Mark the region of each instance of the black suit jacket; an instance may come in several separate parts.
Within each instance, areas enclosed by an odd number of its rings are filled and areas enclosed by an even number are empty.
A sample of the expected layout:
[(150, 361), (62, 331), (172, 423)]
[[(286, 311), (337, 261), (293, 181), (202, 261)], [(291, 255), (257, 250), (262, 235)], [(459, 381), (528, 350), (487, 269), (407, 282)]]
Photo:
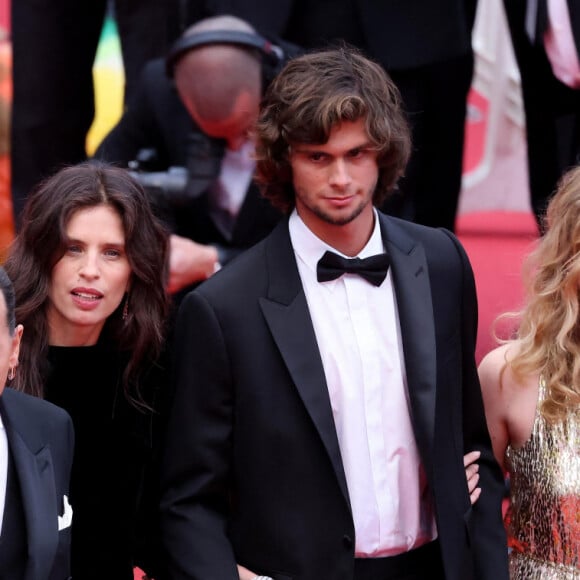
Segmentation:
[[(237, 578), (235, 561), (277, 580), (353, 579), (354, 528), (345, 476), (322, 364), (285, 220), (264, 240), (186, 297), (180, 311), (175, 343), (175, 400), (170, 419), (162, 476), (164, 492), (162, 504), (163, 537), (170, 556), (171, 579)], [(391, 259), (415, 435), (435, 503), (438, 530), (447, 580), (507, 580), (506, 541), (501, 514), (503, 476), (492, 455), (474, 359), (477, 309), (473, 276), (465, 253), (452, 234), (381, 215), (381, 230)], [(480, 480), (484, 493), (474, 507), (470, 505), (462, 459), (464, 452), (480, 449)]]
[(348, 36), (349, 24), (341, 23), (338, 29), (335, 22), (343, 9), (354, 17), (350, 26), (357, 25), (361, 34), (362, 48), (379, 60), (390, 71), (414, 68), (459, 57), (471, 53), (471, 32), (475, 17), (477, 0), (361, 0), (279, 0), (275, 2), (268, 0), (209, 0), (210, 12), (215, 13), (231, 13), (247, 20), (259, 29), (306, 47), (317, 46), (332, 38), (336, 30)]
[(307, 48), (323, 46), (336, 39), (343, 39), (360, 48), (383, 65), (399, 88), (412, 129), (413, 152), (397, 193), (387, 199), (381, 208), (387, 213), (428, 225), (454, 229), (461, 186), (466, 104), (472, 78), (473, 56), (471, 36), (478, 0), (279, 0), (208, 0), (211, 13), (231, 13), (246, 19), (259, 29)]
[[(580, 153), (580, 91), (572, 89), (558, 80), (554, 75), (542, 41), (531, 44), (525, 29), (527, 0), (505, 0), (503, 2), (515, 55), (520, 74), (523, 102), (525, 111), (528, 170), (531, 204), (539, 226), (543, 229), (543, 216), (549, 200), (556, 189), (559, 179), (566, 170), (577, 164)], [(570, 20), (577, 49), (580, 56), (580, 4), (574, 0), (568, 0)]]
[[(164, 58), (148, 62), (143, 71), (135, 96), (119, 122), (104, 139), (95, 153), (96, 157), (125, 166), (137, 157), (138, 152), (145, 148), (154, 148), (158, 154), (157, 168), (165, 170), (172, 166), (188, 166), (187, 154), (189, 139), (192, 132), (200, 133), (181, 101), (172, 81), (166, 76)], [(187, 204), (174, 207), (169, 218), (175, 233), (200, 243), (216, 245), (222, 249), (221, 259), (226, 261), (238, 252), (251, 246), (270, 232), (281, 216), (260, 194), (256, 185), (251, 183), (234, 226), (232, 238), (228, 240), (215, 226), (209, 214), (208, 195), (204, 194)]]
[(63, 496), (69, 496), (69, 482), (73, 455), (74, 437), (71, 419), (65, 411), (45, 401), (7, 388), (0, 398), (0, 412), (6, 431), (9, 448), (12, 454), (19, 482), (26, 519), (28, 555), (24, 580), (63, 580), (70, 577), (70, 526), (59, 530), (58, 517), (64, 514)]

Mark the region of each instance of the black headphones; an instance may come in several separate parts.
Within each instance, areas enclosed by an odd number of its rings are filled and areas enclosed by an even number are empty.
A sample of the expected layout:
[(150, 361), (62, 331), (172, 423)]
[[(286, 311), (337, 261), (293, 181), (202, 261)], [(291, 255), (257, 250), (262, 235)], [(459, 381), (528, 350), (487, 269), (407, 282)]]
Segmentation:
[(281, 69), (286, 61), (285, 51), (281, 47), (256, 33), (226, 30), (216, 30), (197, 33), (181, 37), (174, 43), (166, 58), (166, 72), (168, 77), (172, 79), (177, 61), (187, 52), (196, 47), (214, 44), (230, 44), (257, 49), (262, 57), (262, 72), (266, 87)]

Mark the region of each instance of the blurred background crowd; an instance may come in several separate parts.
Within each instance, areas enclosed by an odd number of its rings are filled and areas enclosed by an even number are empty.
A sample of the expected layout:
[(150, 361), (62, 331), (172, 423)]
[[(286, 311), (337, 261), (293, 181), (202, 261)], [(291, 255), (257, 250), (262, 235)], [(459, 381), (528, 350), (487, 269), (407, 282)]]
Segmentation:
[[(497, 344), (493, 333), (508, 337), (515, 326), (495, 327), (497, 314), (520, 308), (524, 296), (520, 276), (523, 256), (545, 235), (544, 211), (563, 174), (578, 163), (580, 148), (580, 5), (570, 0), (547, 0), (412, 0), (404, 2), (357, 0), (97, 0), (80, 4), (78, 0), (0, 0), (0, 262), (4, 262), (16, 234), (20, 234), (6, 263), (20, 301), (15, 316), (33, 331), (54, 327), (34, 318), (41, 281), (34, 282), (35, 267), (24, 268), (28, 245), (48, 257), (44, 234), (51, 229), (55, 248), (61, 248), (59, 215), (68, 216), (66, 236), (78, 242), (103, 223), (118, 237), (121, 213), (132, 215), (137, 226), (124, 229), (132, 272), (117, 247), (107, 249), (106, 259), (125, 264), (118, 300), (107, 316), (103, 342), (121, 335), (121, 351), (132, 353), (129, 361), (119, 360), (102, 380), (95, 375), (95, 392), (103, 382), (115, 385), (121, 371), (129, 386), (133, 367), (141, 369), (152, 384), (158, 379), (145, 363), (161, 354), (161, 323), (170, 307), (163, 283), (146, 285), (145, 280), (164, 281), (166, 263), (169, 271), (167, 290), (176, 305), (186, 291), (212, 275), (270, 231), (282, 215), (261, 196), (253, 179), (255, 164), (252, 130), (265, 89), (287, 60), (304, 50), (342, 41), (357, 46), (386, 69), (399, 90), (412, 135), (411, 158), (392, 195), (379, 208), (402, 219), (455, 231), (466, 250), (474, 270), (479, 307), (477, 363)], [(47, 336), (22, 358), (34, 371), (38, 353), (48, 354), (47, 362), (70, 373), (71, 363), (57, 358), (61, 337)], [(145, 191), (134, 193), (125, 171), (97, 162), (59, 173), (60, 168), (93, 158), (134, 170)], [(81, 286), (70, 293), (85, 306), (102, 299)], [(75, 190), (87, 185), (92, 197), (86, 208), (75, 209)], [(147, 195), (171, 234), (160, 229), (140, 195)], [(90, 417), (93, 412), (75, 398), (75, 373), (66, 396)], [(100, 207), (101, 195), (115, 197), (123, 212)], [(65, 264), (77, 257), (74, 243), (65, 250)], [(154, 432), (153, 426), (135, 422), (135, 431)], [(49, 383), (48, 392), (59, 405), (59, 392)], [(148, 312), (157, 298), (157, 315)], [(123, 409), (112, 414), (122, 419)]]
[[(511, 2), (507, 13), (502, 0), (456, 3), (467, 7), (465, 14), (453, 14), (431, 38), (401, 32), (400, 50), (395, 57), (385, 44), (382, 24), (374, 29), (371, 21), (382, 23), (381, 15), (365, 14), (365, 3), (345, 1), (332, 6), (346, 15), (333, 22), (358, 22), (358, 25), (330, 24), (327, 12), (330, 3), (321, 1), (305, 7), (302, 2), (286, 3), (273, 10), (255, 0), (204, 1), (95, 2), (92, 13), (81, 16), (73, 2), (60, 2), (45, 13), (40, 3), (0, 1), (0, 251), (4, 251), (13, 238), (25, 192), (57, 166), (90, 157), (118, 121), (137, 86), (141, 68), (150, 58), (163, 56), (174, 41), (186, 28), (205, 16), (228, 12), (242, 17), (258, 29), (307, 47), (331, 38), (346, 38), (385, 63), (401, 88), (411, 110), (423, 111), (424, 123), (417, 115), (414, 140), (421, 145), (401, 188), (414, 191), (416, 206), (413, 210), (397, 201), (391, 212), (428, 224), (456, 229), (473, 261), (480, 299), (479, 357), (491, 344), (490, 323), (498, 312), (518, 306), (520, 256), (537, 236), (540, 211), (563, 168), (571, 164), (552, 125), (574, 127), (578, 109), (575, 89), (558, 101), (545, 91), (538, 95), (550, 73), (542, 68), (545, 79), (529, 73), (547, 62), (543, 49), (527, 47), (523, 37), (525, 1)], [(449, 41), (449, 35), (460, 19), (466, 38)], [(433, 15), (425, 14), (429, 30), (437, 29)], [(569, 110), (558, 113), (561, 100)], [(574, 134), (565, 136), (575, 147)], [(417, 87), (430, 87), (423, 95)], [(526, 121), (534, 125), (526, 133)]]

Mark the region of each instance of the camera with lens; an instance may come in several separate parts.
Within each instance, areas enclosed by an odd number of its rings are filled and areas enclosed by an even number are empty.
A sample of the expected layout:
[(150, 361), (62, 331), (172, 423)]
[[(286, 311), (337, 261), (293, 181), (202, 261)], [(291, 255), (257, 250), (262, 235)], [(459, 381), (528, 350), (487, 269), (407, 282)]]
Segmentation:
[(225, 143), (220, 140), (210, 138), (201, 133), (193, 132), (188, 137), (185, 166), (173, 166), (163, 171), (156, 170), (158, 166), (157, 151), (152, 148), (146, 148), (139, 150), (135, 159), (129, 162), (129, 169), (131, 174), (143, 187), (157, 215), (170, 226), (174, 220), (173, 217), (180, 207), (187, 206), (206, 192), (211, 183), (219, 176)]

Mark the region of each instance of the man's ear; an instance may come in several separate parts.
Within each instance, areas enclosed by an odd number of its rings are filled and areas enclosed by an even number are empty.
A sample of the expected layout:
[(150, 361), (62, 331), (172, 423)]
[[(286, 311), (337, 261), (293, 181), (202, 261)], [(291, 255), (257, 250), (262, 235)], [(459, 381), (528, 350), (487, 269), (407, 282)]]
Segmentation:
[(9, 361), (9, 366), (14, 367), (18, 366), (18, 362), (19, 356), (20, 346), (24, 328), (22, 324), (16, 326), (14, 334), (12, 338), (12, 350)]

